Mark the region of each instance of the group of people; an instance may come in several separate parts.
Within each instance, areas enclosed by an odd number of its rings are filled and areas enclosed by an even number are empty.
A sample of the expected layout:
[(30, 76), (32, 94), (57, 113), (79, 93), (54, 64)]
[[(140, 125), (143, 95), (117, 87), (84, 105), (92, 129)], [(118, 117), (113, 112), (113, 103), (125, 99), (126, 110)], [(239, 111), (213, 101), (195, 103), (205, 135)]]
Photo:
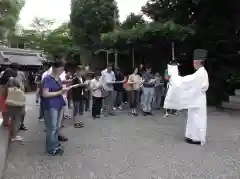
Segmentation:
[[(58, 155), (64, 153), (59, 142), (68, 140), (61, 135), (61, 127), (66, 100), (63, 96), (70, 92), (73, 105), (73, 115), (74, 127), (79, 128), (85, 126), (81, 120), (84, 113), (84, 106), (86, 98), (85, 92), (90, 90), (92, 98), (92, 115), (93, 119), (100, 118), (102, 112), (104, 116), (115, 116), (114, 110), (115, 106), (121, 109), (121, 103), (122, 87), (128, 92), (129, 102), (132, 116), (138, 116), (138, 109), (141, 109), (144, 116), (148, 115), (152, 115), (152, 109), (153, 103), (156, 99), (156, 93), (162, 93), (161, 90), (156, 92), (162, 82), (156, 80), (161, 79), (159, 74), (153, 75), (151, 68), (147, 67), (141, 74), (138, 68), (134, 68), (132, 73), (125, 79), (118, 68), (114, 72), (110, 63), (104, 71), (95, 71), (93, 79), (87, 80), (85, 77), (87, 72), (83, 67), (78, 67), (75, 73), (68, 79), (59, 78), (64, 73), (63, 68), (64, 63), (56, 62), (51, 66), (51, 73), (42, 79), (42, 99), (47, 138), (46, 141), (47, 152), (51, 155)], [(188, 109), (188, 117), (185, 136), (185, 141), (191, 144), (202, 145), (205, 143), (207, 122), (206, 99), (206, 92), (208, 88), (208, 76), (206, 71), (203, 66), (205, 55), (202, 51), (196, 51), (197, 54), (193, 64), (196, 71), (194, 74), (182, 77), (179, 75), (177, 63), (172, 63), (168, 65), (168, 88), (164, 104), (166, 111), (166, 115), (172, 114), (176, 114), (176, 110)]]
[[(170, 63), (163, 79), (159, 73), (153, 74), (151, 67), (147, 66), (144, 70), (141, 68), (134, 68), (131, 74), (125, 78), (118, 67), (114, 71), (111, 64), (108, 64), (107, 68), (101, 71), (96, 69), (91, 79), (89, 76), (89, 68), (78, 66), (73, 73), (69, 74), (64, 70), (65, 62), (57, 59), (52, 63), (51, 67), (44, 72), (38, 82), (38, 89), (37, 93), (40, 99), (40, 115), (44, 120), (46, 136), (46, 151), (50, 156), (61, 155), (64, 153), (61, 143), (69, 140), (64, 136), (62, 132), (63, 123), (66, 115), (70, 115), (73, 119), (73, 124), (75, 128), (83, 128), (85, 123), (81, 121), (85, 111), (88, 109), (90, 98), (92, 102), (92, 108), (91, 110), (93, 119), (100, 118), (102, 113), (106, 117), (111, 116), (115, 116), (115, 108), (122, 109), (123, 98), (124, 90), (127, 95), (129, 106), (131, 109), (130, 115), (138, 117), (140, 110), (144, 116), (153, 115), (152, 111), (154, 104), (157, 109), (160, 109), (163, 93), (164, 95), (164, 78), (167, 82), (166, 89), (166, 96), (162, 107), (166, 110), (165, 117), (171, 114), (177, 115), (177, 110), (188, 109), (188, 117), (185, 136), (185, 142), (192, 144), (202, 145), (205, 143), (207, 122), (206, 97), (206, 92), (208, 88), (208, 74), (203, 66), (206, 56), (205, 51), (196, 51), (193, 64), (196, 72), (190, 75), (183, 77), (179, 75), (177, 63)], [(1, 88), (0, 105), (1, 103), (2, 116), (6, 118), (11, 118), (11, 137), (12, 141), (23, 139), (17, 135), (19, 129), (26, 130), (23, 121), (25, 114), (25, 103), (24, 92), (24, 77), (17, 66), (12, 64), (12, 68), (6, 69), (2, 75), (0, 80)], [(73, 110), (73, 115), (69, 114), (68, 108), (72, 102)], [(13, 86), (15, 90), (11, 90)]]
[[(59, 141), (67, 141), (66, 137), (61, 134), (61, 127), (66, 115), (69, 115), (73, 118), (74, 128), (80, 128), (84, 127), (84, 123), (81, 120), (86, 110), (85, 106), (89, 104), (89, 98), (91, 98), (92, 104), (92, 115), (93, 119), (100, 118), (102, 113), (106, 117), (111, 116), (115, 116), (114, 110), (118, 109), (122, 109), (123, 99), (124, 92), (126, 93), (131, 110), (130, 115), (137, 116), (141, 110), (144, 116), (148, 115), (152, 115), (152, 108), (154, 104), (157, 109), (160, 109), (163, 90), (163, 80), (159, 73), (153, 74), (151, 68), (147, 66), (145, 70), (141, 70), (138, 68), (134, 68), (132, 72), (128, 77), (124, 77), (119, 68), (113, 69), (112, 64), (108, 64), (107, 68), (101, 71), (97, 70), (94, 72), (92, 78), (89, 78), (89, 70), (82, 66), (78, 66), (72, 74), (70, 74), (64, 71), (64, 62), (60, 60), (56, 60), (49, 69), (42, 74), (38, 92), (40, 99), (40, 112), (45, 122), (47, 140), (46, 138), (46, 151), (51, 155), (57, 155), (63, 153), (63, 151), (59, 144)], [(71, 116), (68, 111), (68, 107), (71, 102), (74, 110)]]

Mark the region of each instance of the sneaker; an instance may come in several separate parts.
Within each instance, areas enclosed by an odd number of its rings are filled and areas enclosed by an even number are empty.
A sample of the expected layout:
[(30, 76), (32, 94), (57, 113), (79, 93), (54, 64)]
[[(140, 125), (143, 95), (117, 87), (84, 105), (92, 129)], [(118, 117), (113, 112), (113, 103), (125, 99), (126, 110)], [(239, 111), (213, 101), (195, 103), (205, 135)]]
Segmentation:
[(64, 119), (69, 120), (73, 119), (70, 117), (71, 116), (66, 115), (64, 115)]
[(93, 116), (93, 119), (99, 119), (100, 117), (100, 115), (95, 115), (97, 116)]
[(162, 117), (166, 118), (170, 115), (167, 113)]
[(58, 139), (60, 142), (67, 142), (68, 140), (69, 139), (64, 136), (60, 135), (59, 134)]
[(124, 109), (120, 106), (117, 108), (120, 110)]
[(138, 114), (134, 112), (131, 112), (130, 115), (136, 117), (134, 116), (138, 116)]
[(39, 118), (39, 122), (44, 122), (44, 119), (43, 118)]
[(147, 116), (149, 114), (147, 112), (143, 112), (143, 116)]
[(113, 110), (116, 110), (118, 108), (114, 107)]
[(21, 124), (19, 130), (26, 131), (28, 130), (26, 126), (23, 124)]
[(146, 114), (153, 116), (155, 115), (151, 112), (149, 112)]
[(64, 152), (65, 151), (61, 148), (58, 149), (54, 152), (53, 153), (49, 153), (50, 156), (62, 156)]
[(13, 142), (18, 141), (22, 141), (24, 139), (20, 136), (15, 136), (17, 137), (11, 138), (12, 143)]
[(180, 115), (176, 112), (172, 113), (172, 115), (176, 116)]

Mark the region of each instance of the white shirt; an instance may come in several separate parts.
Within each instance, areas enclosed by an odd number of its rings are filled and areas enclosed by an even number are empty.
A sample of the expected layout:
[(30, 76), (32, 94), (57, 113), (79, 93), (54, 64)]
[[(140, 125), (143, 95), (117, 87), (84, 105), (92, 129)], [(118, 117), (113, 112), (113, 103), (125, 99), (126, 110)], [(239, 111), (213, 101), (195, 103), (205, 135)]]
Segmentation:
[[(66, 81), (66, 73), (64, 70), (63, 72), (59, 77), (62, 82)], [(67, 94), (66, 93), (62, 96), (65, 98), (67, 98)], [(64, 88), (67, 86), (64, 84), (61, 86)]]
[(162, 81), (162, 77), (160, 76), (155, 76), (155, 82), (156, 80), (155, 87), (157, 87), (162, 85), (164, 84), (160, 81)]
[(52, 67), (49, 68), (49, 69), (42, 74), (41, 80), (43, 81), (44, 78), (52, 73)]
[(102, 90), (98, 88), (102, 86), (102, 84), (100, 80), (96, 80), (95, 78), (91, 80), (90, 86), (92, 90), (92, 96), (97, 97), (102, 97)]
[(107, 84), (113, 82), (116, 80), (115, 75), (115, 73), (113, 71), (109, 72), (108, 73), (107, 69), (106, 69), (102, 71), (101, 74), (102, 75), (100, 80), (103, 86), (104, 90), (109, 91), (113, 91), (113, 85), (111, 84)]

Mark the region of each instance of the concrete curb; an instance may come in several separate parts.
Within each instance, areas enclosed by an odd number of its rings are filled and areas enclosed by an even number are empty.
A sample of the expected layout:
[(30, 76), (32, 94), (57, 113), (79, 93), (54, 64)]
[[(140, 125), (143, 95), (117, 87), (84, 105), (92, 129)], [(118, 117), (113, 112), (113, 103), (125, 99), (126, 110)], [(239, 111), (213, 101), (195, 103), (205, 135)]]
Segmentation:
[(5, 170), (7, 157), (8, 153), (9, 141), (9, 133), (8, 129), (3, 129), (5, 128), (1, 127), (0, 132), (0, 137), (1, 135), (0, 140), (0, 178), (2, 179), (3, 177), (4, 172)]
[(8, 128), (4, 128), (2, 125), (2, 119), (0, 116), (0, 121), (1, 125), (0, 130), (0, 178), (2, 179), (3, 177), (4, 172), (5, 170), (7, 157), (8, 153), (9, 143), (9, 136), (10, 134)]

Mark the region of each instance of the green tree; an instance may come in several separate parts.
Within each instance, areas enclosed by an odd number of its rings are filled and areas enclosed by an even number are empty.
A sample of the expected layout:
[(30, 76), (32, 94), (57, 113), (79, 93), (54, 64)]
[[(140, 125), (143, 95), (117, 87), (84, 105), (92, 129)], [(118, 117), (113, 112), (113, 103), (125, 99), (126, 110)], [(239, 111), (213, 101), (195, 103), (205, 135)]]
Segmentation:
[(137, 26), (145, 23), (145, 20), (144, 20), (142, 15), (141, 14), (137, 14), (131, 13), (125, 20), (121, 25), (122, 28), (125, 29), (131, 29)]
[(44, 39), (41, 44), (41, 48), (47, 53), (53, 55), (61, 53), (66, 56), (70, 56), (76, 53), (80, 53), (80, 48), (74, 45), (71, 37), (70, 36), (70, 32), (69, 25), (68, 23), (64, 23), (59, 27), (48, 34)]
[(23, 0), (0, 0), (0, 40), (6, 40), (9, 35), (10, 34), (14, 32), (15, 26), (18, 20), (19, 16), (21, 10), (24, 5), (25, 1)]
[[(221, 85), (225, 83), (223, 83), (228, 77), (233, 72), (238, 70), (239, 54), (238, 56), (240, 38), (239, 34), (240, 28), (239, 24), (240, 20), (239, 12), (240, 6), (240, 1), (236, 0), (229, 1), (207, 0), (181, 1), (173, 0), (148, 0), (148, 2), (142, 9), (143, 13), (151, 18), (155, 21), (165, 21), (170, 19), (182, 25), (191, 24), (195, 31), (195, 35), (191, 40), (184, 44), (184, 51), (189, 53), (190, 55), (188, 59), (191, 59), (191, 52), (196, 48), (206, 48), (209, 52), (209, 59), (207, 65), (211, 82), (209, 93), (215, 94), (217, 92), (224, 93), (226, 86)], [(218, 102), (224, 97), (219, 95), (214, 97)]]
[(115, 23), (118, 17), (118, 12), (115, 0), (72, 0), (71, 8), (70, 23), (71, 34), (75, 43), (80, 46), (88, 49), (96, 48), (100, 41), (100, 37), (102, 33), (106, 33), (114, 30)]
[(26, 48), (43, 50), (42, 49), (42, 45), (44, 42), (47, 36), (51, 33), (53, 25), (55, 24), (54, 20), (48, 19), (39, 18), (35, 18), (32, 22), (32, 23), (30, 27), (31, 28), (25, 29), (22, 27), (18, 31), (20, 32), (16, 33), (13, 33), (9, 38), (9, 42), (12, 44), (24, 44), (23, 46)]

